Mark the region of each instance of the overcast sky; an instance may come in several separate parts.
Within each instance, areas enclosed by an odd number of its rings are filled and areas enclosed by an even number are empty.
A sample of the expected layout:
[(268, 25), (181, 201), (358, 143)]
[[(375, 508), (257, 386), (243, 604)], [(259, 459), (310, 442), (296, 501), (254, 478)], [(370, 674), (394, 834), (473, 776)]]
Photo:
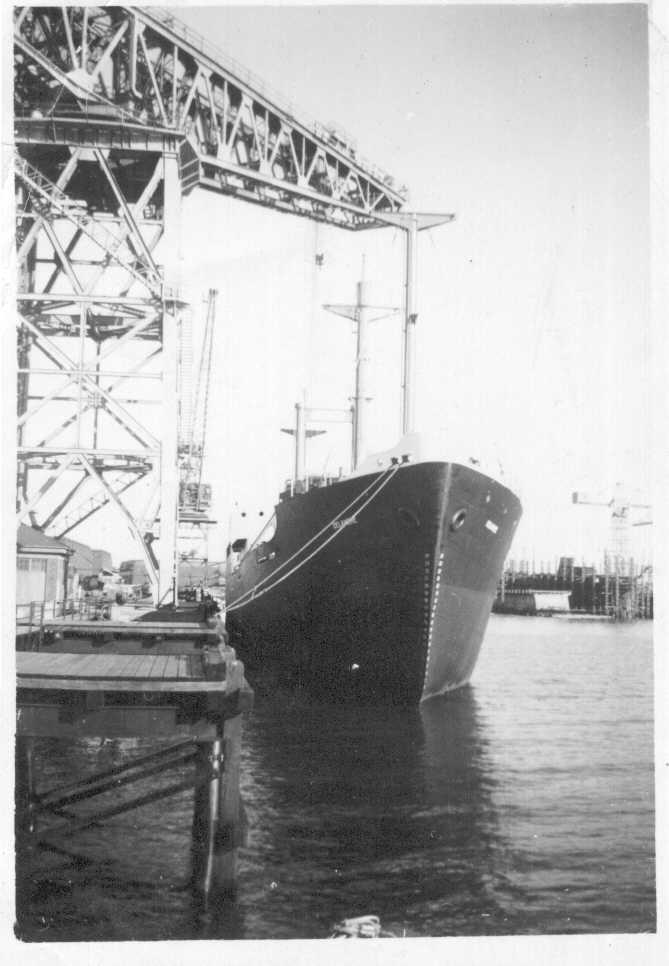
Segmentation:
[[(511, 555), (548, 561), (563, 553), (594, 560), (608, 540), (608, 511), (570, 505), (573, 489), (607, 498), (618, 481), (642, 503), (648, 498), (650, 453), (648, 77), (646, 9), (643, 5), (283, 7), (174, 7), (175, 14), (248, 67), (310, 116), (345, 127), (362, 153), (408, 186), (413, 210), (455, 212), (456, 222), (422, 234), (419, 243), (416, 429), (444, 433), (444, 459), (462, 454), (492, 459), (522, 496), (525, 511)], [(322, 303), (353, 302), (363, 256), (372, 294), (379, 305), (401, 305), (404, 238), (393, 229), (351, 233), (197, 190), (184, 200), (180, 278), (197, 314), (209, 286), (219, 293), (206, 477), (214, 486), (220, 533), (212, 543), (212, 558), (225, 550), (230, 508), (236, 503), (251, 515), (270, 510), (292, 466), (291, 439), (279, 430), (292, 424), (295, 402), (305, 393), (309, 405), (346, 408), (353, 388), (354, 337), (348, 321), (322, 311)], [(399, 435), (401, 322), (396, 318), (373, 324), (369, 438), (375, 450), (395, 444)], [(110, 508), (72, 535), (112, 550), (116, 559), (139, 554)], [(334, 426), (310, 444), (310, 470), (335, 472), (348, 463), (350, 443), (345, 428)], [(633, 529), (635, 555), (642, 555), (651, 527)], [(324, 253), (324, 267), (316, 269), (315, 252)]]
[[(176, 13), (317, 119), (340, 123), (357, 142), (358, 150), (409, 186), (411, 209), (456, 212), (456, 222), (420, 236), (416, 428), (444, 431), (455, 453), (496, 454), (524, 500), (525, 516), (514, 546), (515, 554), (549, 559), (560, 553), (593, 556), (603, 548), (608, 532), (608, 511), (570, 505), (571, 490), (582, 489), (606, 497), (618, 481), (641, 502), (648, 496), (650, 397), (648, 341), (648, 100), (646, 10), (641, 5), (183, 8)], [(272, 504), (279, 484), (290, 471), (290, 439), (280, 433), (304, 387), (312, 405), (347, 406), (352, 387), (353, 335), (346, 322), (319, 309), (322, 302), (352, 302), (363, 253), (372, 290), (380, 304), (401, 304), (402, 237), (392, 229), (354, 234), (195, 192), (186, 203), (183, 274), (195, 293), (215, 284), (220, 290), (217, 411), (227, 413), (211, 431), (209, 472), (219, 491), (252, 511)], [(392, 319), (374, 326), (372, 440), (380, 448), (397, 440), (399, 420), (400, 322)], [(347, 459), (345, 434), (332, 429), (311, 447), (311, 469), (335, 468)], [(325, 253), (324, 269), (314, 268), (314, 251)], [(651, 529), (636, 528), (637, 543)]]

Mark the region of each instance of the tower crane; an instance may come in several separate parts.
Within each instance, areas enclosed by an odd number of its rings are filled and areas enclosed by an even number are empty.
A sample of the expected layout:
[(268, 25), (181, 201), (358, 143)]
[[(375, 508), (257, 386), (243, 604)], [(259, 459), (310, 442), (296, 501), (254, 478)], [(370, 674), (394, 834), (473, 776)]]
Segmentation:
[[(187, 415), (182, 411), (178, 448), (180, 471), (179, 502), (180, 520), (185, 521), (195, 520), (209, 509), (211, 502), (211, 486), (202, 483), (202, 477), (206, 438), (212, 363), (217, 290), (211, 288), (208, 294), (205, 326), (195, 381), (190, 399), (182, 398), (182, 405), (188, 405)], [(182, 370), (181, 390), (184, 397), (189, 388), (188, 381), (189, 373)]]
[[(205, 454), (214, 341), (217, 289), (210, 289), (208, 293), (205, 323), (198, 365), (193, 372), (190, 362), (192, 353), (190, 328), (182, 328), (180, 344), (180, 374), (179, 401), (180, 405), (179, 434), (177, 451), (179, 468), (178, 525), (178, 538), (182, 545), (180, 554), (181, 558), (206, 562), (208, 557), (207, 542), (208, 529), (216, 522), (208, 517), (211, 506), (212, 489), (208, 483), (203, 483), (203, 470)], [(188, 552), (183, 545), (187, 543), (192, 544)]]
[(623, 489), (622, 484), (617, 483), (613, 496), (607, 500), (591, 496), (585, 493), (577, 491), (572, 492), (572, 504), (605, 507), (610, 508), (610, 549), (616, 571), (621, 572), (625, 561), (629, 556), (629, 548), (630, 526), (638, 526), (651, 524), (651, 520), (644, 520), (632, 523), (631, 518), (631, 510), (651, 510), (650, 504), (632, 502), (631, 498)]

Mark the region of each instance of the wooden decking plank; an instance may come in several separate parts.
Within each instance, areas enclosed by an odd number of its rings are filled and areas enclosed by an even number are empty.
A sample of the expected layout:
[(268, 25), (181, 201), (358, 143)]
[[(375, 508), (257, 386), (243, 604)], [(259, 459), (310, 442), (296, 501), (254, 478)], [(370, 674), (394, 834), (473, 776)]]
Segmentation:
[(161, 655), (161, 659), (156, 669), (156, 678), (164, 678), (166, 669), (167, 668), (169, 655)]
[(188, 666), (188, 674), (193, 679), (203, 679), (204, 677), (201, 654), (189, 654), (185, 656)]
[(148, 679), (152, 677), (151, 671), (152, 661), (151, 657), (146, 655), (132, 655), (132, 660), (124, 666), (123, 677), (140, 677)]
[(226, 690), (226, 681), (206, 681), (198, 672), (199, 660), (196, 664), (191, 657), (183, 655), (132, 655), (17, 652), (17, 675), (19, 688), (42, 688), (87, 691), (141, 690), (219, 692)]
[(195, 676), (192, 672), (192, 667), (188, 655), (180, 655), (177, 672), (178, 679), (183, 680), (192, 680)]
[(183, 693), (225, 693), (227, 689), (226, 682), (159, 680), (148, 680), (140, 678), (115, 679), (111, 678), (101, 679), (92, 678), (88, 679), (61, 677), (56, 679), (52, 676), (45, 677), (38, 675), (22, 675), (19, 684), (20, 688), (88, 692), (158, 692), (178, 694)]
[(166, 655), (164, 664), (161, 670), (161, 678), (164, 680), (173, 677), (172, 669), (173, 667), (173, 655)]
[(178, 680), (178, 672), (180, 655), (169, 655), (169, 663), (164, 677), (173, 680)]
[(137, 656), (132, 654), (128, 654), (124, 655), (112, 655), (113, 657), (117, 657), (119, 660), (117, 666), (113, 667), (112, 674), (119, 677), (128, 677), (133, 676), (133, 668), (136, 664), (136, 660)]
[(73, 677), (80, 676), (85, 676), (90, 669), (95, 673), (100, 673), (100, 662), (96, 659), (98, 655), (82, 654), (62, 654), (58, 666), (59, 673), (67, 674)]
[(145, 655), (130, 655), (130, 659), (124, 666), (121, 677), (144, 677), (149, 678), (150, 676), (148, 672), (146, 657)]
[(144, 676), (148, 679), (153, 679), (153, 667), (155, 663), (155, 655), (151, 654), (146, 654), (148, 655), (143, 655), (144, 665), (143, 664), (144, 669), (143, 672)]

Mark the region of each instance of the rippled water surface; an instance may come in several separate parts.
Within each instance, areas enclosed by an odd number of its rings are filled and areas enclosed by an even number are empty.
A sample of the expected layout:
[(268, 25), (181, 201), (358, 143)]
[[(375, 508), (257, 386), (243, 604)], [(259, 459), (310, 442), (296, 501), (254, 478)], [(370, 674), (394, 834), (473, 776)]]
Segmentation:
[[(244, 731), (243, 786), (249, 828), (247, 845), (241, 852), (238, 900), (218, 904), (205, 916), (198, 912), (188, 884), (192, 801), (190, 792), (121, 816), (71, 838), (53, 838), (54, 851), (20, 851), (17, 872), (18, 933), (25, 939), (300, 938), (327, 936), (332, 923), (346, 916), (377, 913), (384, 927), (399, 935), (424, 936), (654, 931), (655, 927), (651, 623), (625, 625), (560, 619), (493, 617), (471, 686), (412, 710), (323, 705), (293, 694), (258, 697)], [(147, 741), (39, 742), (38, 774), (42, 788), (115, 764), (151, 749)]]

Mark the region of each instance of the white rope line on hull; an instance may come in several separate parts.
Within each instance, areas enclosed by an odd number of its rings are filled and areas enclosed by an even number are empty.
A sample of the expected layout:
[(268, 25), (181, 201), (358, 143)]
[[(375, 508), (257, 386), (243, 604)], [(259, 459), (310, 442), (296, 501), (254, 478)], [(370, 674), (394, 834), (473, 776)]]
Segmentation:
[(316, 540), (331, 527), (372, 489), (376, 486), (376, 490), (371, 495), (353, 514), (357, 516), (373, 501), (391, 480), (399, 469), (400, 465), (392, 467), (374, 481), (343, 509), (337, 513), (335, 517), (277, 568), (243, 594), (233, 603), (226, 608), (227, 613), (233, 611), (257, 599), (277, 586), (290, 576), (295, 573), (319, 553), (346, 528), (345, 527), (335, 528), (333, 532), (303, 560), (268, 586), (261, 590), (259, 588), (273, 578), (293, 560), (300, 555)]
[(260, 588), (265, 583), (274, 578), (315, 541), (332, 527), (333, 523), (350, 510), (357, 503), (366, 496), (368, 492), (380, 483), (384, 476), (393, 471), (393, 475), (398, 467), (393, 467), (386, 470), (375, 479), (330, 521), (315, 534), (304, 544), (270, 573), (238, 598), (231, 606), (237, 606), (247, 596)]

